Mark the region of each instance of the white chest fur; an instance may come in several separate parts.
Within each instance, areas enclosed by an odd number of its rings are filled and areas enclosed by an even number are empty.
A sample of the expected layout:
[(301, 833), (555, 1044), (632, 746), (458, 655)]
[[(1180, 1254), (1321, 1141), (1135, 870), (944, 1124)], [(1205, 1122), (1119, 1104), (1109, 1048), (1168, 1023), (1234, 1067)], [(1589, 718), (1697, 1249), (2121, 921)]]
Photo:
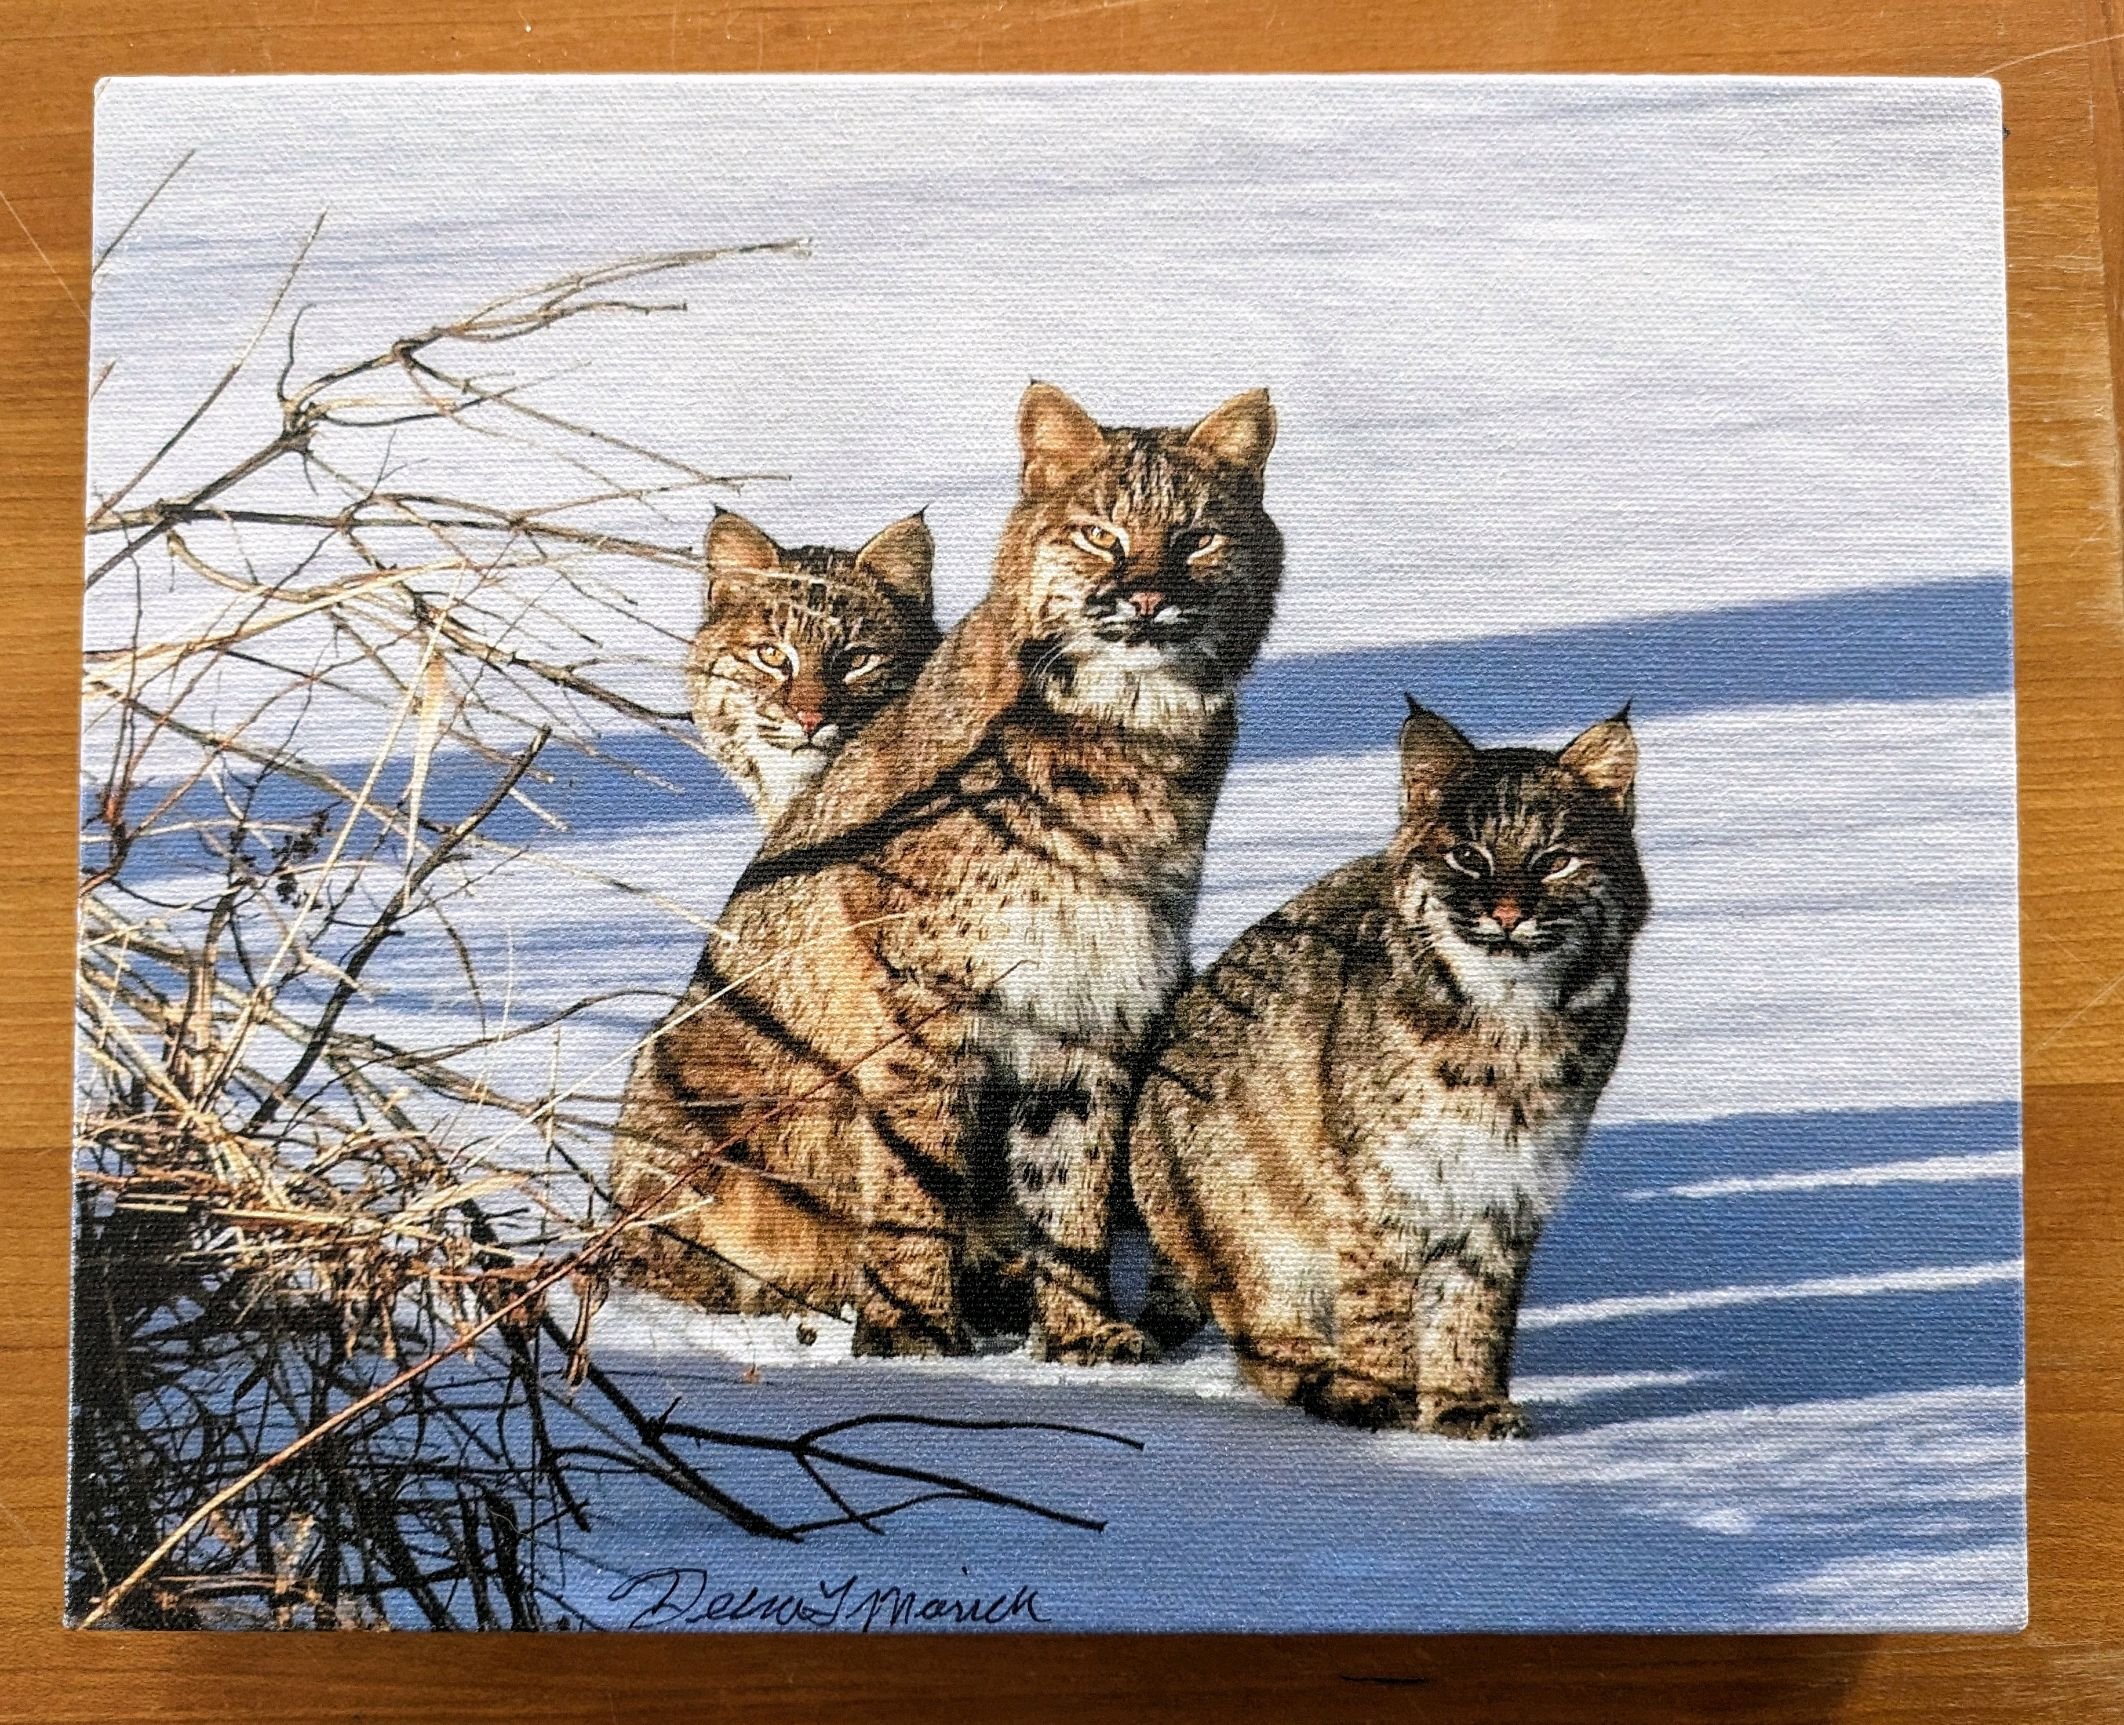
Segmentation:
[(1484, 1087), (1426, 1088), (1390, 1131), (1377, 1138), (1371, 1150), (1394, 1207), (1413, 1225), (1428, 1229), (1469, 1224), (1488, 1216), (1522, 1216), (1540, 1223), (1555, 1211), (1569, 1183), (1590, 1122), (1587, 1110), (1570, 1104), (1528, 1112)]
[(1006, 900), (987, 921), (983, 955), (994, 982), (988, 993), (1004, 1039), (1019, 1030), (1105, 1045), (1126, 1046), (1141, 1041), (1178, 987), (1184, 964), (1184, 931), (1178, 919), (1153, 900), (1136, 892), (1112, 887)]
[(1220, 682), (1207, 690), (1185, 675), (1166, 650), (1154, 644), (1102, 643), (1071, 658), (1066, 675), (1050, 681), (1042, 697), (1058, 713), (1093, 718), (1135, 733), (1153, 733), (1178, 740), (1199, 738), (1207, 724), (1231, 706), (1231, 691)]
[(752, 760), (760, 785), (763, 818), (771, 819), (787, 806), (820, 775), (830, 758), (822, 748), (793, 750), (762, 744), (753, 751)]

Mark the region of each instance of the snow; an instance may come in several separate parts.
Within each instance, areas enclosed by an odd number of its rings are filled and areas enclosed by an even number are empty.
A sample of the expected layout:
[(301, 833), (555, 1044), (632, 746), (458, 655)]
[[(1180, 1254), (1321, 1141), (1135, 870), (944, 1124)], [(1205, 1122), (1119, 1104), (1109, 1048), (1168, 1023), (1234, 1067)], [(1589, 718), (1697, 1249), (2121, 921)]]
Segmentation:
[(1869, 1163), (1852, 1167), (1755, 1177), (1735, 1177), (1691, 1182), (1663, 1189), (1649, 1189), (1626, 1194), (1631, 1200), (1663, 1197), (1714, 1198), (1746, 1193), (1814, 1190), (1828, 1187), (1867, 1186), (1903, 1182), (1950, 1182), (2020, 1178), (2022, 1161), (2017, 1149), (1992, 1152), (1928, 1157), (1897, 1161)]
[[(596, 1316), (594, 1354), (644, 1404), (782, 1434), (880, 1408), (948, 1418), (1066, 1421), (1144, 1443), (1141, 1453), (1037, 1432), (938, 1444), (930, 1434), (867, 1433), (861, 1454), (926, 1460), (1107, 1524), (1100, 1533), (926, 1509), (923, 1532), (814, 1534), (799, 1551), (765, 1550), (673, 1509), (649, 1531), (608, 1528), (569, 1590), (595, 1622), (634, 1622), (640, 1594), (609, 1600), (610, 1585), (638, 1572), (701, 1566), (717, 1589), (896, 1585), (919, 1592), (1034, 1586), (1052, 1627), (1499, 1628), (2015, 1627), (2024, 1613), (2018, 1192), (2010, 1178), (1820, 1184), (1805, 1177), (1844, 1169), (1853, 1140), (1931, 1149), (2015, 1138), (2012, 1104), (1599, 1126), (1577, 1189), (1536, 1255), (1514, 1381), (1535, 1425), (1529, 1443), (1493, 1445), (1331, 1431), (1249, 1392), (1214, 1330), (1154, 1366), (1081, 1369), (1038, 1363), (1005, 1338), (971, 1361), (853, 1361), (846, 1322), (782, 1319), (703, 1315), (624, 1289)], [(1141, 1289), (1142, 1246), (1129, 1236), (1116, 1275), (1125, 1302)], [(1712, 1191), (1706, 1166), (1747, 1168)]]
[[(1143, 1442), (1141, 1453), (1035, 1433), (957, 1442), (941, 1453), (983, 1484), (1105, 1521), (1099, 1532), (936, 1510), (921, 1532), (815, 1534), (794, 1551), (731, 1538), (706, 1519), (671, 1509), (650, 1530), (612, 1529), (569, 1589), (595, 1622), (635, 1623), (642, 1596), (606, 1597), (625, 1577), (698, 1565), (716, 1588), (810, 1591), (854, 1575), (923, 1592), (1034, 1586), (1050, 1628), (1230, 1629), (1270, 1622), (1293, 1629), (1960, 1627), (2013, 1628), (2022, 1619), (2020, 1387), (2007, 1383), (1787, 1398), (1752, 1378), (1746, 1352), (1720, 1368), (1523, 1374), (1519, 1387), (1538, 1434), (1525, 1444), (1465, 1445), (1441, 1438), (1335, 1432), (1249, 1394), (1214, 1338), (1152, 1367), (1079, 1370), (994, 1352), (970, 1363), (848, 1361), (845, 1327), (826, 1323), (807, 1349), (787, 1319), (712, 1319), (623, 1294), (598, 1318), (598, 1353), (638, 1398), (753, 1429), (787, 1431), (884, 1406), (961, 1419), (1066, 1420)], [(868, 1434), (860, 1454), (937, 1462), (937, 1447)], [(1706, 1411), (1662, 1414), (1661, 1404), (1687, 1388)], [(1952, 1319), (1952, 1309), (1881, 1314), (1885, 1323)], [(859, 1476), (835, 1476), (863, 1504), (881, 1501)]]
[(1911, 1291), (1942, 1291), (2022, 1281), (2023, 1266), (2019, 1258), (1971, 1265), (1933, 1266), (1867, 1275), (1825, 1276), (1784, 1284), (1746, 1284), (1654, 1294), (1617, 1296), (1529, 1310), (1521, 1317), (1521, 1329), (1528, 1331), (1621, 1318), (1693, 1312), (1782, 1301), (1841, 1298)]
[[(1883, 1551), (1861, 1559), (1838, 1559), (1803, 1577), (1770, 1585), (1769, 1594), (1802, 1602), (1803, 1624), (1873, 1624), (1897, 1628), (1955, 1629), (1984, 1624), (1994, 1601), (2026, 1586), (2026, 1553), (2018, 1542), (2002, 1541), (1940, 1555), (1923, 1551)], [(2011, 1621), (1996, 1627), (2020, 1627)]]

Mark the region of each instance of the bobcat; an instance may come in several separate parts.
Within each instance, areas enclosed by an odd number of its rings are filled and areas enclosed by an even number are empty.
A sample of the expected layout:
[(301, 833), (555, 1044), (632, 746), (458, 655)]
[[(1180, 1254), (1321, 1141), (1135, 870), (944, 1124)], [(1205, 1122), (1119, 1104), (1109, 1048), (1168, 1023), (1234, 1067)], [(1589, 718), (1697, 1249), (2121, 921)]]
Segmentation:
[(946, 637), (890, 719), (856, 737), (787, 813), (735, 890), (686, 996), (637, 1058), (614, 1152), (619, 1202), (656, 1202), (638, 1276), (714, 1308), (855, 1307), (858, 1353), (968, 1352), (962, 1287), (999, 1212), (1031, 1271), (1031, 1347), (1038, 1357), (1084, 1361), (1142, 1358), (1145, 1338), (1112, 1314), (1107, 1278), (1108, 1203), (1137, 1061), (1181, 981), (1209, 821), (1235, 739), (1235, 689), (1266, 633), (1281, 572), (1282, 541), (1261, 500), (1275, 420), (1265, 392), (1237, 396), (1188, 429), (1103, 428), (1057, 388), (1035, 383), (1020, 403), (1021, 489), (1000, 544), (991, 591)]
[(753, 523), (734, 513), (719, 511), (707, 535), (703, 622), (688, 654), (687, 683), (697, 729), (709, 753), (749, 799), (764, 826), (770, 826), (852, 736), (906, 689), (940, 637), (931, 615), (933, 540), (919, 514), (896, 522), (854, 552), (820, 546), (780, 547)]
[(1389, 849), (1341, 868), (1245, 933), (1181, 1000), (1137, 1106), (1130, 1146), (1135, 1191), (1158, 1248), (1179, 1264), (1235, 1344), (1245, 1376), (1269, 1396), (1360, 1427), (1409, 1426), (1466, 1437), (1523, 1435), (1524, 1419), (1507, 1397), (1508, 1363), (1521, 1290), (1538, 1233), (1560, 1199), (1625, 1035), (1628, 957), (1649, 905), (1631, 828), (1637, 748), (1625, 714), (1592, 727), (1558, 754), (1532, 749), (1475, 750), (1451, 725), (1413, 703), (1401, 736), (1404, 820)]

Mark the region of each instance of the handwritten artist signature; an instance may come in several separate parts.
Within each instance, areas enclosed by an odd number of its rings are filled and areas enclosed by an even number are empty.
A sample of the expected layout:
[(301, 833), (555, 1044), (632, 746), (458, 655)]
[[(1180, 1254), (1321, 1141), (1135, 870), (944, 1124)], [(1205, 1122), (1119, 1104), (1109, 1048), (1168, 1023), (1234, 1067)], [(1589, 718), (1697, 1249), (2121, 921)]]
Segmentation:
[(739, 1623), (789, 1629), (870, 1631), (953, 1625), (1046, 1624), (1036, 1588), (1024, 1585), (992, 1592), (975, 1589), (964, 1594), (930, 1592), (902, 1585), (866, 1585), (863, 1577), (852, 1574), (837, 1582), (817, 1581), (810, 1590), (764, 1591), (757, 1586), (711, 1590), (706, 1569), (679, 1567), (640, 1572), (616, 1585), (607, 1597), (615, 1603), (635, 1600), (638, 1609), (625, 1627), (632, 1629)]

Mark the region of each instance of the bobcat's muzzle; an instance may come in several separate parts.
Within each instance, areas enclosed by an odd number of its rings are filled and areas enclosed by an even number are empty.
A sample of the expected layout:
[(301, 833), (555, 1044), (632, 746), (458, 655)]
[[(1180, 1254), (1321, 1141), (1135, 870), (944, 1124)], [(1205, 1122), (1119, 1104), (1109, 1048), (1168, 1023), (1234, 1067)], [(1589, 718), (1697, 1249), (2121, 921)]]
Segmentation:
[(1203, 613), (1203, 594), (1193, 586), (1166, 585), (1157, 587), (1129, 585), (1102, 589), (1088, 599), (1084, 610), (1101, 639), (1134, 643), (1154, 643), (1187, 639), (1198, 631)]

